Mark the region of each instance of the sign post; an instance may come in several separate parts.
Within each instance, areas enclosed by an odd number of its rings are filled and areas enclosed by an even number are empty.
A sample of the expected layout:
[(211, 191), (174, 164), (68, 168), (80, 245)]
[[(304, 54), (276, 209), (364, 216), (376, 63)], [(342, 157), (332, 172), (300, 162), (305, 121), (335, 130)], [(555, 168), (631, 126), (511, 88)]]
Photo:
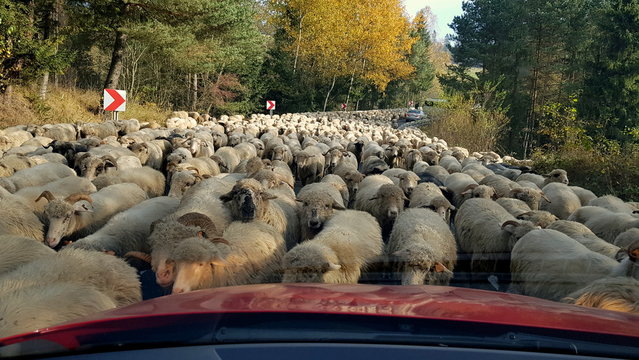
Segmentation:
[(118, 120), (118, 112), (125, 111), (126, 107), (126, 90), (104, 89), (103, 96), (103, 107), (105, 111), (113, 111), (113, 120)]
[(266, 103), (266, 109), (269, 110), (271, 117), (273, 114), (273, 110), (275, 110), (276, 106), (276, 101), (272, 100), (267, 100)]

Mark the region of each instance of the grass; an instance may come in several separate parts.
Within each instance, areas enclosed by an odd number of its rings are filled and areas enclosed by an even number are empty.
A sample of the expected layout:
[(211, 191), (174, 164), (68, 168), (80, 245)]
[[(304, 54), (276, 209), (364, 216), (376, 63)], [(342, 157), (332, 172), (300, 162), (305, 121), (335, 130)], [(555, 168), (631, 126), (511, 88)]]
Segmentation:
[[(37, 95), (37, 89), (28, 87), (16, 87), (10, 96), (0, 96), (0, 128), (23, 124), (39, 124), (89, 122), (99, 122), (110, 119), (110, 114), (101, 113), (102, 95), (101, 91), (66, 88), (52, 88), (48, 94), (46, 100), (41, 100)], [(119, 119), (137, 119), (141, 122), (155, 122), (163, 124), (172, 110), (162, 108), (156, 104), (148, 103), (141, 104), (130, 98), (127, 102), (127, 110), (119, 114)]]

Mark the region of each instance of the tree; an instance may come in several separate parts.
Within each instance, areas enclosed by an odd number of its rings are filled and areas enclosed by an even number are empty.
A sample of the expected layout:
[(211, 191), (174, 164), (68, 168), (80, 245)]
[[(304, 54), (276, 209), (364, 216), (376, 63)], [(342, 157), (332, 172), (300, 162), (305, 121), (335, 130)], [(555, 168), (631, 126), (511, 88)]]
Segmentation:
[(591, 132), (624, 142), (638, 141), (630, 135), (639, 127), (639, 34), (637, 30), (639, 26), (639, 0), (612, 0), (607, 2), (601, 12), (597, 22), (598, 35), (592, 47), (594, 58), (586, 64), (588, 76), (585, 80), (583, 91), (578, 106), (579, 115), (589, 123)]

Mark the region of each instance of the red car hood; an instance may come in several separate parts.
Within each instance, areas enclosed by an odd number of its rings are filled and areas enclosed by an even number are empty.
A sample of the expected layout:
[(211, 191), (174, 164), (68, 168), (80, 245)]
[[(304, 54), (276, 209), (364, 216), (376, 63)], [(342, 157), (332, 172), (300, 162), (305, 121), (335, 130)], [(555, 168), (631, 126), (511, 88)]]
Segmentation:
[(123, 308), (104, 312), (74, 322), (39, 330), (35, 332), (0, 339), (0, 346), (34, 339), (44, 339), (59, 342), (63, 339), (67, 346), (73, 346), (75, 336), (92, 332), (116, 329), (134, 330), (136, 326), (152, 319), (169, 318), (179, 321), (180, 315), (222, 313), (302, 313), (325, 314), (364, 315), (392, 317), (403, 317), (509, 325), (639, 337), (639, 316), (625, 313), (586, 308), (529, 297), (503, 293), (470, 289), (439, 286), (393, 286), (359, 285), (295, 284), (264, 284), (210, 289), (152, 299)]

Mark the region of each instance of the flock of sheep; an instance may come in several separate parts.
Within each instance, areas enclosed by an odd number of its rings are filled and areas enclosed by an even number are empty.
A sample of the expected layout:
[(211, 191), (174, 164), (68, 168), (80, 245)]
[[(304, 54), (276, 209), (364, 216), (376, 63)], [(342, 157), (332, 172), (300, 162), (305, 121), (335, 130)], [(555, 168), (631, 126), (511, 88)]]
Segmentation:
[(639, 205), (610, 196), (599, 197), (585, 189), (568, 185), (568, 174), (560, 168), (541, 176), (531, 171), (529, 163), (489, 152), (473, 153), (412, 128), (392, 128), (401, 112), (380, 110), (367, 112), (236, 116), (213, 118), (195, 113), (175, 112), (165, 127), (128, 120), (96, 124), (20, 126), (0, 130), (0, 337), (40, 328), (142, 300), (139, 272), (153, 270), (157, 285), (177, 293), (215, 287), (268, 282), (381, 283), (445, 285), (449, 284), (504, 291), (618, 311), (639, 312)]

